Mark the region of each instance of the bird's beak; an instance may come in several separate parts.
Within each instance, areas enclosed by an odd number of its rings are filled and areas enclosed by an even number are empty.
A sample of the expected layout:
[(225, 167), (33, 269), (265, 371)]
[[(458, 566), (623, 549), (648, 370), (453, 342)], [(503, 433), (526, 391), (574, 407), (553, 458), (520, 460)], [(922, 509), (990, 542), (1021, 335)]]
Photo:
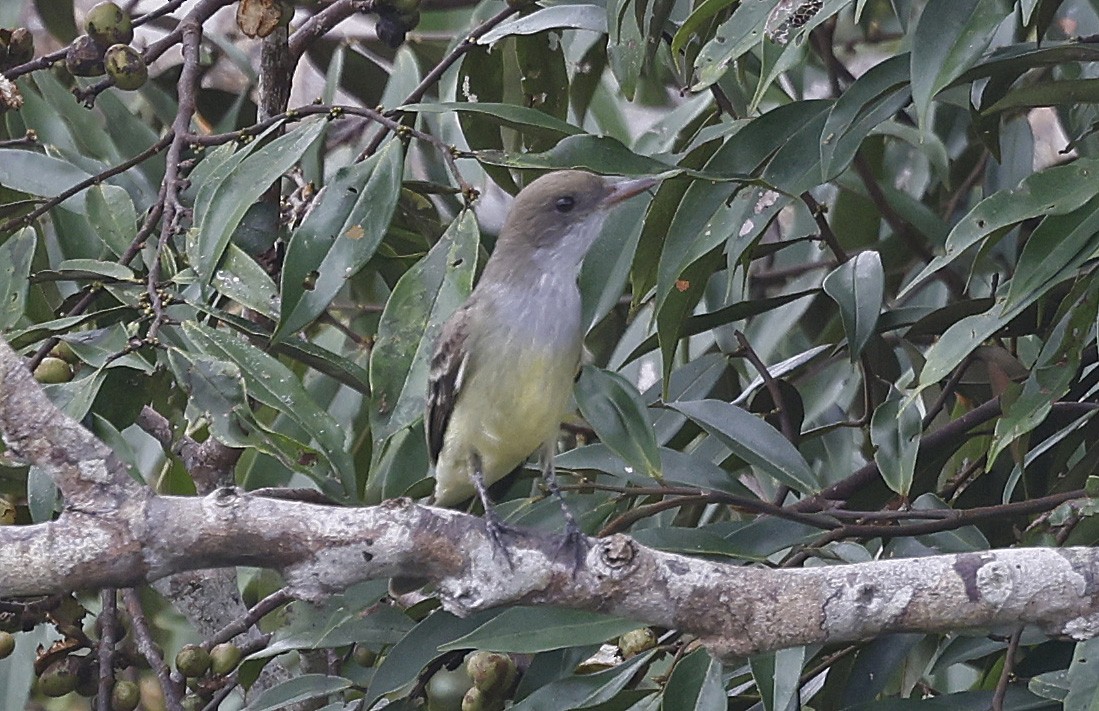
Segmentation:
[(606, 197), (602, 201), (603, 206), (610, 207), (649, 189), (659, 183), (660, 179), (656, 177), (647, 177), (643, 178), (615, 180), (609, 184), (610, 190)]

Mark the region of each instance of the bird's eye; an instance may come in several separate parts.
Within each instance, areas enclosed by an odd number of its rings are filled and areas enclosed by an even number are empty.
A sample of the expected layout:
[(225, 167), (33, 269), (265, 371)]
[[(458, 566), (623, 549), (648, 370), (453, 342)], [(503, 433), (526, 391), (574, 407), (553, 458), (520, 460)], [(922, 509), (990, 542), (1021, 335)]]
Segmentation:
[(571, 196), (561, 196), (555, 202), (555, 210), (561, 213), (566, 213), (571, 211), (575, 205), (575, 199)]

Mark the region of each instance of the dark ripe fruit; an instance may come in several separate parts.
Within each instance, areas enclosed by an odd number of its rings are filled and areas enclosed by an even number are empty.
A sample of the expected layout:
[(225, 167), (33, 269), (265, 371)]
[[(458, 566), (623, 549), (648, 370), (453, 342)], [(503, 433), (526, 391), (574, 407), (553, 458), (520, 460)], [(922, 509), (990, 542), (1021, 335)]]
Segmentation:
[(240, 662), (242, 658), (242, 652), (240, 648), (233, 644), (229, 643), (224, 643), (214, 646), (210, 651), (210, 670), (213, 675), (225, 675), (232, 671)]
[(376, 32), (379, 38), (390, 47), (395, 48), (399, 47), (405, 40), (407, 29), (401, 24), (397, 18), (388, 14), (384, 14), (379, 17), (376, 26)]
[(4, 659), (11, 655), (15, 647), (15, 639), (13, 635), (7, 632), (0, 632), (0, 659)]
[(91, 8), (86, 15), (85, 28), (87, 34), (103, 47), (108, 47), (115, 44), (128, 44), (132, 41), (134, 36), (131, 19), (115, 2), (102, 2)]
[[(15, 66), (30, 61), (34, 55), (34, 42), (31, 34), (25, 27), (20, 27), (13, 30), (0, 30), (0, 45), (6, 46), (6, 56), (2, 59), (4, 66)], [(0, 55), (5, 54), (0, 51)]]
[(145, 84), (148, 78), (148, 72), (146, 64), (141, 55), (133, 48), (124, 44), (115, 44), (108, 48), (104, 56), (104, 65), (107, 73), (118, 88), (125, 90), (136, 90)]
[(112, 691), (111, 706), (111, 711), (134, 711), (140, 702), (140, 690), (137, 684), (129, 681), (116, 681)]
[(59, 358), (48, 356), (41, 361), (34, 371), (34, 377), (39, 383), (48, 384), (52, 384), (69, 382), (72, 379), (73, 373), (70, 365)]
[(65, 64), (69, 72), (75, 76), (93, 77), (102, 75), (106, 72), (103, 61), (104, 49), (88, 35), (84, 35), (75, 39), (66, 52)]
[(176, 656), (175, 661), (177, 669), (186, 677), (200, 677), (210, 668), (211, 658), (209, 652), (196, 645), (190, 644), (183, 647)]

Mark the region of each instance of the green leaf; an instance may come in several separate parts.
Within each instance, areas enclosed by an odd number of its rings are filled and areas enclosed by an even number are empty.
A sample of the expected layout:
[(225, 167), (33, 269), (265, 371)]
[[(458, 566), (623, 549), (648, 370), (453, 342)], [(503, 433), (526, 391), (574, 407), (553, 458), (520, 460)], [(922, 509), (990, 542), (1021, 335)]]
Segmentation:
[(1094, 198), (1080, 208), (1065, 215), (1052, 215), (1044, 219), (1031, 235), (1017, 264), (1016, 275), (1009, 284), (1007, 296), (998, 297), (992, 308), (985, 312), (967, 317), (950, 327), (926, 354), (926, 361), (920, 375), (919, 390), (946, 377), (970, 353), (986, 339), (1005, 326), (1028, 306), (1043, 296), (1055, 285), (1072, 274), (1077, 267), (1087, 260), (1099, 244), (1099, 198)]
[(633, 101), (645, 62), (645, 38), (639, 23), (637, 0), (612, 0), (606, 5), (608, 35), (607, 52), (611, 72), (616, 80), (623, 95), (628, 101)]
[(638, 622), (590, 611), (543, 607), (515, 607), (508, 609), (471, 632), (439, 647), (439, 651), (463, 649), (479, 649), (502, 652), (531, 654), (556, 649), (582, 645), (603, 643), (638, 627)]
[(595, 172), (624, 175), (640, 175), (661, 173), (674, 167), (655, 159), (636, 154), (615, 138), (581, 134), (564, 137), (550, 149), (539, 153), (509, 152), (491, 149), (473, 151), (478, 162), (486, 165), (548, 170), (569, 169), (583, 169)]
[(821, 181), (831, 180), (848, 167), (865, 137), (877, 126), (896, 114), (910, 99), (909, 77), (910, 62), (907, 54), (900, 54), (879, 63), (862, 75), (842, 93), (829, 112), (822, 133), (820, 144)]
[(917, 110), (918, 124), (922, 132), (929, 133), (929, 115), (931, 103), (935, 95), (977, 62), (991, 41), (997, 28), (1008, 14), (1000, 0), (930, 0), (922, 11), (912, 38), (911, 67), (913, 101)]
[(246, 706), (245, 711), (275, 711), (303, 702), (328, 696), (349, 688), (353, 685), (349, 679), (321, 674), (304, 674), (273, 686), (260, 694)]
[(525, 134), (548, 138), (558, 138), (562, 136), (584, 134), (582, 129), (537, 109), (501, 103), (483, 102), (442, 102), (438, 103), (409, 104), (399, 107), (401, 111), (429, 114), (467, 113), (476, 115), (482, 120), (517, 130)]
[[(401, 188), (403, 151), (399, 141), (391, 140), (364, 164), (349, 166), (338, 173), (321, 202), (294, 233), (288, 245), (282, 281), (281, 319), (273, 337), (278, 340), (310, 323), (323, 311), (348, 280), (358, 272), (374, 254), (389, 226)], [(315, 279), (308, 278), (315, 273)]]
[(277, 317), (278, 298), (277, 287), (267, 272), (241, 248), (234, 244), (229, 244), (225, 253), (225, 257), (215, 270), (211, 283), (218, 292), (239, 304), (266, 317), (273, 319)]
[(669, 402), (670, 407), (682, 413), (728, 447), (735, 454), (763, 474), (773, 477), (776, 481), (802, 493), (813, 493), (820, 490), (819, 479), (796, 448), (776, 430), (763, 420), (732, 404), (716, 400)]
[(982, 110), (982, 115), (990, 115), (1013, 109), (1070, 104), (1099, 103), (1099, 79), (1077, 79), (1048, 82), (1043, 82), (1014, 89), (990, 106)]
[(248, 657), (252, 659), (270, 658), (292, 650), (311, 650), (341, 647), (359, 642), (378, 647), (398, 643), (414, 626), (413, 620), (395, 607), (375, 604), (386, 594), (387, 585), (384, 580), (375, 580), (360, 584), (318, 606), (294, 601), (289, 608), (289, 621), (277, 629), (268, 645)]
[(903, 299), (930, 276), (949, 264), (971, 247), (990, 235), (997, 235), (1007, 228), (1024, 220), (1045, 215), (1059, 215), (1078, 209), (1094, 196), (1092, 182), (1099, 173), (1099, 159), (1080, 158), (1068, 165), (1055, 166), (1028, 176), (1015, 187), (997, 191), (975, 205), (972, 210), (955, 225), (947, 237), (944, 254), (936, 257), (899, 293), (898, 298)]
[[(671, 486), (681, 485), (695, 487), (701, 490), (721, 492), (749, 498), (757, 497), (733, 475), (711, 461), (694, 454), (686, 453), (662, 446), (659, 450), (661, 478), (658, 482)], [(558, 469), (575, 471), (592, 470), (603, 472), (642, 486), (651, 486), (656, 480), (633, 468), (602, 442), (563, 452), (554, 459)]]
[[(602, 671), (589, 674), (569, 676), (541, 687), (522, 700), (511, 707), (511, 711), (559, 711), (563, 709), (579, 709), (591, 707), (608, 701), (618, 695), (650, 660), (656, 650), (649, 650), (621, 664)], [(635, 622), (633, 628), (638, 627)]]
[(1013, 442), (1038, 426), (1050, 412), (1053, 404), (1064, 396), (1077, 376), (1085, 346), (1090, 339), (1090, 329), (1096, 321), (1099, 305), (1099, 279), (1079, 282), (1075, 290), (1085, 292), (1081, 298), (1068, 298), (1065, 303), (1067, 307), (1045, 340), (1028, 377), (1018, 392), (1008, 392), (1002, 397), (1003, 415), (996, 423), (995, 434), (988, 448), (987, 467), (991, 468), (999, 455)]
[(638, 471), (652, 478), (660, 478), (660, 456), (648, 410), (635, 387), (621, 375), (591, 366), (584, 367), (575, 388), (576, 399), (582, 414), (598, 435), (601, 441)]
[(570, 4), (545, 7), (502, 23), (483, 35), (477, 40), (478, 44), (489, 45), (505, 37), (513, 35), (532, 35), (547, 30), (560, 28), (579, 29), (602, 33), (606, 33), (607, 29), (606, 11), (602, 6), (585, 4)]
[(230, 238), (247, 211), (269, 188), (271, 184), (292, 167), (319, 137), (325, 128), (326, 119), (304, 122), (247, 156), (213, 188), (207, 208), (196, 225), (197, 236), (188, 240), (188, 255), (192, 265), (204, 283), (209, 283), (229, 243)]
[(712, 38), (703, 47), (695, 61), (696, 83), (691, 87), (692, 91), (701, 91), (713, 84), (727, 72), (736, 60), (763, 41), (763, 33), (769, 15), (774, 7), (774, 3), (766, 2), (741, 2), (730, 17), (717, 28)]
[(436, 610), (422, 620), (399, 642), (391, 648), (373, 676), (365, 706), (370, 709), (379, 698), (400, 688), (414, 680), (423, 668), (439, 654), (439, 647), (476, 629), (502, 612), (498, 610), (488, 610), (476, 613), (467, 618), (460, 618), (442, 610)]
[(661, 709), (665, 711), (707, 711), (727, 705), (727, 697), (722, 680), (722, 664), (716, 660), (703, 648), (698, 648), (678, 661), (668, 679), (663, 691)]
[(137, 215), (133, 202), (126, 190), (120, 187), (103, 183), (89, 188), (85, 197), (87, 216), (96, 234), (116, 257), (120, 257), (126, 252), (136, 235), (137, 229)]
[(874, 459), (887, 485), (894, 491), (903, 496), (907, 496), (912, 484), (922, 429), (922, 418), (914, 402), (907, 402), (895, 389), (886, 400), (876, 408), (871, 419), (870, 432), (871, 442), (875, 448)]
[(472, 288), (479, 242), (479, 231), (473, 211), (467, 210), (459, 214), (427, 255), (404, 274), (394, 288), (382, 314), (370, 360), (370, 380), (373, 397), (371, 433), (376, 442), (386, 439), (395, 432), (411, 425), (422, 416), (427, 387), (429, 361), (443, 323), (468, 296)]
[(16, 326), (23, 317), (29, 283), (29, 275), (36, 244), (36, 234), (32, 228), (27, 227), (16, 232), (0, 245), (0, 332), (6, 332)]
[[(0, 186), (39, 197), (51, 198), (59, 194), (90, 177), (89, 173), (64, 160), (31, 151), (7, 148), (0, 148)], [(81, 192), (62, 202), (61, 206), (78, 214), (86, 214), (86, 192)]]
[(823, 281), (823, 291), (837, 303), (848, 342), (848, 351), (851, 362), (856, 362), (863, 349), (873, 334), (882, 308), (884, 295), (884, 273), (880, 256), (876, 251), (864, 251), (856, 255), (827, 275)]
[(318, 406), (292, 371), (276, 359), (237, 337), (188, 321), (183, 324), (183, 332), (210, 356), (232, 362), (237, 366), (247, 388), (249, 396), (274, 409), (294, 423), (315, 442), (324, 465), (324, 473), (313, 472), (314, 478), (332, 476), (342, 484), (344, 495), (352, 495), (356, 489), (354, 466), (346, 449), (346, 434), (338, 422)]

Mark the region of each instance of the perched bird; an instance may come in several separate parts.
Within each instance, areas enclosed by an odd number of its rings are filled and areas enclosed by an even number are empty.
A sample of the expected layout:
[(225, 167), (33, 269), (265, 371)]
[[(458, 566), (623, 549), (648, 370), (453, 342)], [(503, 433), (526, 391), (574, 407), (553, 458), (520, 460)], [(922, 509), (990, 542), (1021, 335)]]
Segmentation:
[(582, 541), (581, 531), (565, 504), (554, 477), (553, 452), (561, 421), (565, 417), (581, 353), (584, 334), (577, 281), (580, 265), (613, 206), (655, 185), (657, 179), (611, 179), (581, 171), (569, 170), (548, 173), (526, 186), (515, 198), (483, 275), (467, 301), (445, 323), (431, 361), (425, 419), (428, 444), (436, 482), (434, 504), (452, 507), (477, 493), (484, 507), (486, 524), (497, 549), (508, 555), (499, 538), (504, 529), (493, 511), (486, 488), (521, 465), (532, 453), (541, 452), (543, 478), (565, 513), (568, 542)]

